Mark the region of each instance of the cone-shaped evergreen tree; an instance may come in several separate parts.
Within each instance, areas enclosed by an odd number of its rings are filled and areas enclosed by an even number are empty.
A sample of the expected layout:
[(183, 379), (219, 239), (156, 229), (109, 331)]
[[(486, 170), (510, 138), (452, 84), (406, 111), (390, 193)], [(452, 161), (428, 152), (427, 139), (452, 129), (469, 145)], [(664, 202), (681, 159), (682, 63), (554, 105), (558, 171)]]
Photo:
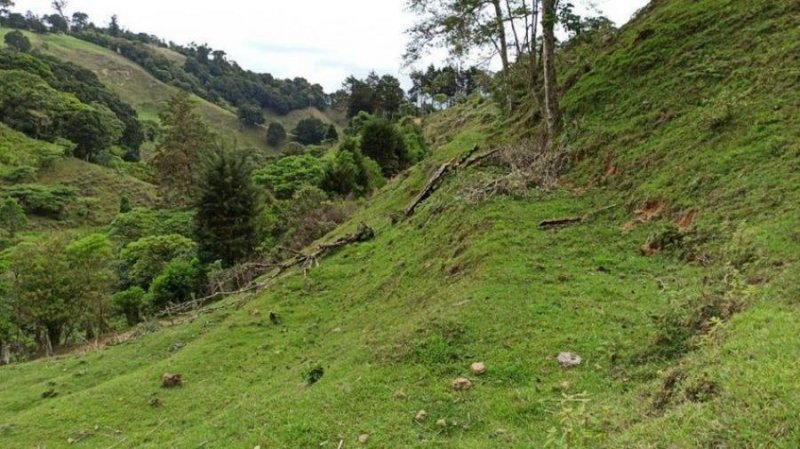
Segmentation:
[(245, 260), (252, 254), (258, 243), (257, 221), (258, 209), (258, 193), (251, 180), (251, 169), (247, 156), (241, 153), (233, 153), (218, 149), (213, 152), (206, 164), (204, 180), (201, 185), (201, 194), (197, 205), (196, 228), (196, 235), (199, 246), (199, 254), (202, 261), (206, 263), (221, 260), (224, 266), (228, 267)]

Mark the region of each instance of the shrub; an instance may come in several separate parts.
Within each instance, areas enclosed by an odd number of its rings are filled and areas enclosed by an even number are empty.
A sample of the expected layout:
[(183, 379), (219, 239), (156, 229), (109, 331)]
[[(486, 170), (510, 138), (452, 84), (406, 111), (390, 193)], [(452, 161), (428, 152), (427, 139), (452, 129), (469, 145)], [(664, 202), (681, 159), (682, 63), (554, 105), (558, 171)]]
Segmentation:
[(66, 209), (73, 201), (77, 196), (77, 189), (69, 186), (58, 184), (51, 186), (47, 186), (36, 184), (21, 184), (9, 187), (5, 190), (5, 194), (10, 197), (16, 199), (20, 206), (29, 214), (51, 218), (60, 219), (64, 216)]
[(286, 131), (283, 125), (277, 122), (273, 122), (269, 124), (267, 131), (266, 138), (267, 144), (273, 147), (277, 147), (284, 143), (287, 137)]
[(6, 234), (13, 239), (16, 233), (23, 228), (24, 228), (27, 223), (27, 219), (24, 210), (14, 198), (6, 198), (0, 201), (0, 231), (5, 231)]
[(143, 288), (148, 287), (154, 278), (164, 271), (168, 264), (177, 259), (188, 260), (194, 257), (196, 252), (196, 243), (184, 236), (171, 234), (145, 237), (127, 245), (121, 252), (120, 256), (122, 260), (121, 277), (126, 285), (137, 285)]
[(325, 139), (326, 133), (326, 126), (322, 121), (314, 117), (311, 117), (300, 120), (293, 131), (293, 136), (296, 141), (304, 145), (316, 145), (321, 143)]
[(32, 46), (29, 40), (22, 32), (16, 30), (6, 34), (4, 38), (4, 42), (10, 47), (18, 51), (26, 53), (32, 49)]
[(239, 106), (237, 113), (239, 120), (246, 126), (257, 126), (265, 123), (265, 119), (262, 110), (259, 106), (248, 103)]
[(285, 157), (261, 169), (254, 171), (253, 178), (255, 183), (267, 188), (280, 199), (290, 198), (302, 185), (320, 186), (324, 176), (324, 164), (321, 160), (309, 155)]
[(127, 290), (119, 292), (113, 295), (111, 299), (112, 304), (116, 312), (125, 316), (127, 324), (131, 326), (138, 324), (142, 320), (143, 314), (146, 309), (148, 304), (147, 293), (141, 287), (135, 286)]
[(150, 288), (150, 293), (153, 306), (157, 309), (163, 308), (171, 303), (182, 303), (192, 298), (192, 295), (201, 290), (204, 278), (199, 259), (195, 258), (190, 260), (181, 259), (175, 260), (169, 263), (161, 274), (154, 279)]
[(361, 133), (361, 149), (363, 154), (373, 159), (380, 165), (385, 176), (389, 177), (396, 174), (410, 165), (412, 159), (409, 155), (403, 136), (394, 125), (384, 119), (375, 119), (368, 122), (364, 127)]

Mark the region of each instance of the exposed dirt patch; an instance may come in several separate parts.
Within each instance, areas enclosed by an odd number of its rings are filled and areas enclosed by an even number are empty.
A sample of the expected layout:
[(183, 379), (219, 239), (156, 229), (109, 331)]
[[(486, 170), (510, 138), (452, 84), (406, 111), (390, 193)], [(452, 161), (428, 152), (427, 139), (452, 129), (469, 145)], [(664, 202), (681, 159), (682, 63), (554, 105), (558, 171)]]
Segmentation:
[(666, 204), (663, 200), (658, 199), (654, 200), (650, 200), (645, 203), (643, 207), (634, 211), (634, 218), (623, 226), (627, 230), (631, 229), (639, 224), (646, 223), (661, 216), (666, 209)]
[(612, 163), (614, 162), (609, 162), (606, 167), (604, 174), (604, 178), (612, 177), (618, 174), (618, 170), (616, 166)]
[(677, 219), (675, 223), (677, 227), (681, 232), (685, 232), (690, 231), (693, 227), (698, 214), (697, 210), (691, 210), (681, 214)]

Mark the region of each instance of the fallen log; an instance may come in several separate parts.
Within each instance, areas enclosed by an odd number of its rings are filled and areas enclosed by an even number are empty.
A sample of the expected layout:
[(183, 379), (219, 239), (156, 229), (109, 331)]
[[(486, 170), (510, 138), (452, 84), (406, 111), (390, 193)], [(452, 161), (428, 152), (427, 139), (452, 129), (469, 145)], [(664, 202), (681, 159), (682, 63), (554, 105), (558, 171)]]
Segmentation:
[[(470, 151), (459, 157), (441, 165), (428, 181), (423, 189), (409, 206), (405, 209), (405, 216), (409, 217), (413, 215), (418, 207), (430, 197), (441, 185), (444, 179), (451, 173), (459, 169), (462, 165), (466, 166), (473, 165), (470, 158), (480, 149), (476, 143)], [(484, 155), (474, 158), (482, 160), (491, 155), (495, 154), (498, 150), (493, 150)]]
[(332, 242), (319, 245), (312, 253), (307, 255), (298, 251), (293, 258), (275, 265), (262, 265), (269, 270), (263, 272), (262, 276), (269, 274), (268, 278), (262, 282), (256, 283), (235, 291), (225, 291), (217, 292), (207, 296), (172, 306), (160, 312), (157, 316), (162, 317), (185, 313), (198, 309), (206, 304), (225, 297), (247, 293), (263, 289), (273, 280), (277, 278), (289, 269), (299, 266), (303, 268), (305, 274), (314, 266), (318, 265), (321, 258), (347, 245), (372, 240), (375, 235), (373, 229), (362, 222), (355, 233), (346, 235)]
[(539, 228), (544, 230), (551, 229), (556, 229), (579, 224), (604, 211), (617, 207), (617, 204), (613, 204), (593, 211), (581, 216), (570, 217), (557, 219), (545, 220), (539, 223)]
[(546, 229), (559, 228), (581, 223), (585, 219), (582, 215), (581, 217), (575, 217), (549, 220), (545, 220), (539, 223), (539, 229)]

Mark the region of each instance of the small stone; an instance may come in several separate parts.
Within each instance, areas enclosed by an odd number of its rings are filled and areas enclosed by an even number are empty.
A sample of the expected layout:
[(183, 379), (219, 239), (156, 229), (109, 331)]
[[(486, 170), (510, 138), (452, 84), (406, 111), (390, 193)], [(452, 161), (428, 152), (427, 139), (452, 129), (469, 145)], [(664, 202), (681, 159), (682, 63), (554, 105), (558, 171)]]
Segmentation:
[[(252, 316), (256, 316), (260, 315), (260, 311), (257, 309), (253, 309), (251, 313)], [(260, 447), (258, 448), (260, 449)]]
[(485, 374), (486, 370), (486, 366), (485, 363), (481, 362), (476, 362), (471, 365), (471, 369), (472, 373), (479, 376)]
[(454, 390), (459, 391), (463, 391), (468, 390), (472, 388), (472, 383), (469, 379), (463, 378), (458, 378), (453, 381), (452, 386)]
[(418, 423), (422, 423), (428, 420), (428, 414), (425, 410), (421, 410), (416, 414), (415, 419)]
[(369, 435), (367, 434), (360, 434), (358, 438), (359, 443), (364, 444), (366, 444), (367, 443), (369, 439)]
[(175, 374), (165, 373), (162, 377), (162, 388), (172, 388), (182, 386), (182, 374)]
[(393, 393), (393, 397), (396, 399), (406, 399), (407, 395), (406, 394), (403, 390), (397, 390)]
[(569, 352), (562, 352), (556, 357), (560, 365), (565, 368), (569, 368), (577, 366), (582, 363), (582, 358), (577, 354)]
[(446, 419), (442, 418), (442, 419), (437, 420), (436, 425), (439, 427), (443, 427), (441, 428), (447, 427), (447, 423)]

